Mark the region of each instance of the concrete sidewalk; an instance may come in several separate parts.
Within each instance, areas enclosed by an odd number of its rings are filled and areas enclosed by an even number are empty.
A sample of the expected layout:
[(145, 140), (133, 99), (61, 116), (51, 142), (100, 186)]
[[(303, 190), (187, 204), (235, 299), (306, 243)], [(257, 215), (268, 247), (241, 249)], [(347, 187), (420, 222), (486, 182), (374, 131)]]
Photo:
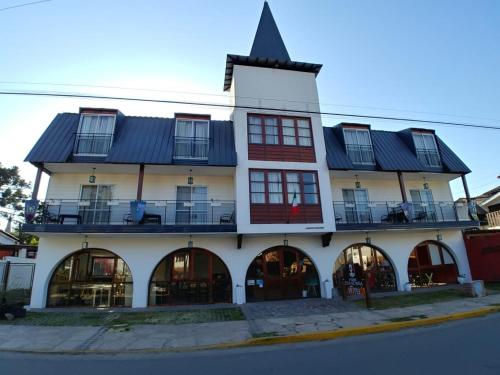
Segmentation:
[(479, 298), (466, 298), (453, 301), (384, 310), (367, 310), (352, 304), (345, 304), (341, 302), (317, 299), (249, 304), (241, 306), (248, 320), (211, 323), (171, 325), (132, 325), (128, 331), (120, 327), (47, 327), (0, 324), (0, 350), (63, 353), (90, 352), (120, 352), (150, 350), (154, 351), (171, 350), (186, 350), (221, 345), (237, 345), (254, 337), (277, 337), (308, 333), (340, 331), (347, 328), (373, 326), (380, 326), (396, 318), (414, 317), (418, 319), (425, 317), (429, 318), (472, 311), (493, 305), (500, 305), (500, 294)]

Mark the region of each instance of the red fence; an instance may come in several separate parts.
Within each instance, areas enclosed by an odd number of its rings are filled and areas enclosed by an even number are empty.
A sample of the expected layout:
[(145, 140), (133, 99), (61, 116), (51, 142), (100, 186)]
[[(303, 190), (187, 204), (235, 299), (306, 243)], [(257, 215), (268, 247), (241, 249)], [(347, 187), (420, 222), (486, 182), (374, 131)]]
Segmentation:
[(500, 230), (477, 230), (475, 231), (466, 231), (463, 236), (467, 251), (472, 277), (474, 279), (488, 281), (500, 281)]

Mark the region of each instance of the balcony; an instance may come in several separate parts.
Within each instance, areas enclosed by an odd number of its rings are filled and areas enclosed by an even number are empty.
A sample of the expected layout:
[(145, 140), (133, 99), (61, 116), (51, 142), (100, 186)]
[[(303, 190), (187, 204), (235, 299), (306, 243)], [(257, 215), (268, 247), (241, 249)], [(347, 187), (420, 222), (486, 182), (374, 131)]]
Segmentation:
[(382, 229), (413, 228), (430, 228), (463, 227), (478, 225), (470, 219), (467, 205), (453, 202), (439, 202), (429, 203), (417, 202), (409, 203), (409, 210), (402, 202), (394, 201), (391, 202), (383, 201), (377, 202), (367, 202), (363, 203), (347, 202), (333, 202), (336, 226), (338, 230), (359, 230)]
[(131, 212), (131, 200), (80, 200), (50, 199), (40, 204), (37, 215), (31, 224), (24, 224), (24, 230), (29, 232), (108, 233), (203, 233), (236, 232), (235, 201), (212, 200), (206, 201), (152, 200), (145, 201), (144, 216), (137, 222)]
[(174, 159), (203, 160), (208, 160), (209, 138), (189, 137), (179, 137), (177, 136), (173, 138), (175, 143), (174, 154)]
[(74, 155), (93, 156), (106, 156), (108, 153), (112, 143), (113, 134), (93, 133), (76, 133), (75, 136), (74, 148), (73, 151)]
[(496, 211), (488, 213), (487, 212), (486, 216), (488, 224), (488, 227), (493, 228), (500, 228), (500, 211)]
[(418, 160), (425, 165), (429, 167), (441, 167), (441, 163), (439, 153), (437, 150), (429, 149), (417, 149), (416, 151)]
[(373, 149), (371, 145), (346, 144), (347, 152), (348, 155), (353, 164), (374, 165), (375, 161)]

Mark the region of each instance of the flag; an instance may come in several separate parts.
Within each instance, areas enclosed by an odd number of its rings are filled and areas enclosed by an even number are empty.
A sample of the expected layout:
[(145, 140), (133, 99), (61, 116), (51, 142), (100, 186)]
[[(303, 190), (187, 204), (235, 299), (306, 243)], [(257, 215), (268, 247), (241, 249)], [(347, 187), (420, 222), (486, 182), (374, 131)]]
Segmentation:
[(292, 201), (291, 214), (291, 216), (294, 216), (298, 214), (299, 213), (299, 209), (297, 197), (296, 193), (295, 191), (293, 197)]

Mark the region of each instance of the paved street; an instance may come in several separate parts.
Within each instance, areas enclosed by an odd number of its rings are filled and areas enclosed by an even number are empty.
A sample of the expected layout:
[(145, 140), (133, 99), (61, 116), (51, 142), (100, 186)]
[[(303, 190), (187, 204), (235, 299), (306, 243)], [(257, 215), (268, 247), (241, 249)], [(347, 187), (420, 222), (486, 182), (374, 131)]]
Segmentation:
[(326, 342), (241, 349), (183, 353), (100, 356), (91, 355), (79, 356), (15, 354), (0, 353), (0, 373), (10, 375), (67, 373), (76, 375), (81, 374), (169, 374), (239, 374), (346, 374), (427, 374), (475, 374), (500, 374), (500, 342), (500, 313), (486, 317), (460, 321), (443, 325), (384, 334), (357, 337)]

